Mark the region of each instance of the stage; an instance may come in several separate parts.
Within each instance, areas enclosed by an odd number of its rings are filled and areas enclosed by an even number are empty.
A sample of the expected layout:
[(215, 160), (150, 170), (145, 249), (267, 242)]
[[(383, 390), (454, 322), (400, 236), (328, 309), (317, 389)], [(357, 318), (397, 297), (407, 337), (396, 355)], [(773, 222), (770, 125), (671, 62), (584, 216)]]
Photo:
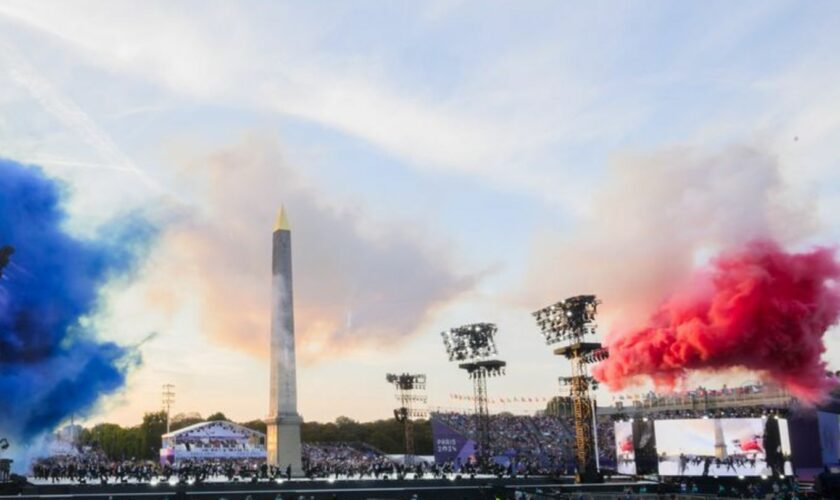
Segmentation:
[(279, 483), (267, 480), (258, 481), (210, 482), (189, 485), (184, 483), (173, 486), (165, 482), (152, 485), (148, 483), (68, 484), (27, 484), (20, 489), (19, 494), (9, 491), (0, 498), (136, 498), (140, 499), (169, 498), (259, 499), (297, 499), (301, 497), (319, 499), (339, 498), (344, 499), (411, 499), (414, 494), (421, 498), (448, 499), (477, 499), (494, 498), (497, 494), (504, 498), (512, 498), (516, 491), (565, 493), (577, 491), (612, 493), (620, 493), (628, 486), (637, 491), (643, 488), (648, 492), (656, 492), (659, 485), (652, 482), (609, 481), (602, 484), (576, 485), (572, 477), (550, 478), (546, 477), (512, 478), (479, 477), (473, 478), (454, 478), (448, 479), (367, 480), (334, 479), (294, 480)]

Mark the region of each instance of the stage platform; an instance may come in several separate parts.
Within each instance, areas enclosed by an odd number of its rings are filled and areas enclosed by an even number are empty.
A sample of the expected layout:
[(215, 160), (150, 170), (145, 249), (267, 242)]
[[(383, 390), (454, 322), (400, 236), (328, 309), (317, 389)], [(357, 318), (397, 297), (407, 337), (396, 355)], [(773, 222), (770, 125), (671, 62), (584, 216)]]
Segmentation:
[(656, 483), (613, 481), (595, 485), (575, 485), (572, 477), (550, 478), (545, 477), (513, 478), (478, 477), (473, 478), (387, 480), (320, 480), (293, 480), (280, 483), (266, 480), (255, 482), (226, 482), (217, 481), (191, 485), (181, 484), (174, 486), (164, 482), (153, 485), (146, 483), (100, 484), (28, 484), (20, 488), (19, 492), (7, 491), (1, 498), (79, 498), (162, 499), (191, 498), (239, 500), (249, 499), (333, 499), (391, 499), (408, 500), (414, 497), (421, 499), (467, 499), (512, 498), (517, 490), (530, 492), (570, 492), (584, 490), (589, 492), (618, 493), (629, 485), (637, 491), (642, 488), (651, 493), (658, 487)]

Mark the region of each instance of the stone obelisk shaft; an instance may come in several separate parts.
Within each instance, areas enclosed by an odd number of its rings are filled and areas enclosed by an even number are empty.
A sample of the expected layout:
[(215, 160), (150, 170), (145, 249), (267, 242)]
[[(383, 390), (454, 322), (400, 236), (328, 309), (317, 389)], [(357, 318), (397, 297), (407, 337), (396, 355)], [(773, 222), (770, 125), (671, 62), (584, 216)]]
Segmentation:
[(293, 308), (293, 291), (291, 251), (291, 231), (284, 211), (281, 209), (273, 233), (271, 335), (269, 415), (267, 421), (267, 460), (269, 464), (279, 467), (284, 471), (287, 466), (291, 466), (293, 475), (302, 475), (301, 458), (300, 425), (302, 420), (297, 412), (295, 346)]

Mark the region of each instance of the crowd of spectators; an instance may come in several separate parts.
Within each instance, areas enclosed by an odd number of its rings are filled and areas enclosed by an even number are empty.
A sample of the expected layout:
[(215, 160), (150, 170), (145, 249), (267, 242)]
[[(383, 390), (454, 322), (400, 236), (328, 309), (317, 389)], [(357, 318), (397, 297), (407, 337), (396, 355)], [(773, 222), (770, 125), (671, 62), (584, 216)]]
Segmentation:
[[(267, 466), (265, 459), (243, 458), (197, 458), (161, 464), (155, 461), (130, 459), (120, 460), (110, 460), (101, 452), (86, 449), (83, 453), (54, 456), (37, 459), (31, 466), (31, 477), (38, 481), (52, 483), (66, 482), (87, 483), (97, 482), (106, 483), (122, 482), (197, 481), (228, 481), (289, 478), (292, 472), (289, 468)], [(394, 475), (398, 472), (393, 464), (387, 457), (372, 450), (341, 443), (333, 444), (303, 444), (304, 473), (310, 478), (346, 476), (378, 477), (388, 474)]]
[(622, 397), (618, 400), (639, 400), (653, 402), (667, 402), (676, 399), (696, 397), (712, 397), (763, 394), (774, 389), (762, 383), (753, 383), (731, 388), (724, 384), (720, 389), (709, 389), (703, 386), (699, 386), (693, 389), (681, 391), (665, 392), (656, 392), (652, 390), (642, 395)]
[[(574, 441), (572, 427), (568, 421), (553, 416), (528, 416), (503, 413), (490, 416), (490, 436), (491, 446), (490, 455), (498, 457), (505, 457), (509, 460), (503, 474), (517, 474), (521, 475), (550, 473), (561, 474), (571, 473), (574, 462)], [(471, 415), (453, 412), (440, 412), (432, 414), (434, 418), (456, 431), (471, 439), (476, 439), (476, 419)], [(499, 471), (493, 470), (494, 475)]]
[[(515, 463), (535, 465), (531, 469), (545, 472), (549, 470), (556, 473), (571, 473), (575, 462), (574, 422), (570, 417), (561, 417), (545, 415), (528, 416), (504, 414), (490, 416), (492, 451), (493, 456), (511, 456)], [(600, 416), (596, 419), (598, 460), (602, 468), (615, 469), (617, 461), (615, 437), (614, 419), (609, 416)], [(468, 414), (449, 412), (433, 413), (433, 417), (470, 439), (475, 439), (475, 418)]]
[(395, 473), (395, 464), (384, 455), (361, 445), (346, 443), (337, 443), (315, 444), (304, 443), (302, 447), (303, 465), (304, 471), (307, 477), (368, 477), (374, 478)]
[(654, 407), (661, 406), (677, 406), (707, 402), (727, 402), (740, 401), (777, 396), (784, 398), (789, 398), (789, 394), (782, 389), (759, 383), (754, 383), (731, 388), (725, 385), (719, 389), (710, 389), (700, 386), (691, 390), (662, 393), (651, 391), (641, 395), (625, 396), (620, 396), (614, 400), (617, 407), (628, 406)]
[(597, 418), (597, 443), (599, 459), (599, 463), (604, 467), (610, 468), (614, 469), (617, 465), (617, 453), (615, 439), (615, 425), (612, 419), (603, 417)]
[(537, 443), (540, 452), (551, 457), (561, 458), (567, 461), (572, 461), (574, 441), (573, 424), (569, 419), (545, 415), (530, 417), (530, 422), (533, 427), (538, 438)]
[[(181, 482), (282, 480), (291, 478), (291, 468), (268, 466), (264, 459), (193, 459), (161, 464), (147, 460), (110, 460), (100, 452), (90, 451), (82, 454), (58, 456), (38, 459), (31, 466), (31, 478), (39, 482), (50, 483), (136, 483)], [(310, 479), (390, 479), (443, 478), (456, 474), (473, 475), (483, 471), (475, 463), (453, 464), (437, 464), (420, 460), (408, 465), (397, 462), (363, 444), (343, 443), (309, 444), (305, 442), (302, 446), (303, 467), (305, 476)], [(528, 467), (515, 470), (511, 467), (498, 466), (491, 471), (496, 474), (537, 473), (535, 469)]]
[(631, 416), (635, 415), (654, 420), (677, 419), (691, 419), (708, 418), (712, 419), (723, 418), (757, 418), (773, 416), (783, 417), (788, 414), (788, 410), (783, 408), (769, 408), (765, 406), (757, 405), (753, 406), (746, 406), (722, 409), (688, 409), (656, 410), (646, 409), (640, 413), (621, 412), (612, 414), (608, 417), (614, 420), (629, 420)]
[(31, 477), (38, 481), (51, 483), (74, 482), (83, 484), (96, 482), (107, 483), (146, 482), (151, 483), (174, 480), (181, 481), (230, 481), (257, 478), (272, 478), (283, 477), (290, 472), (279, 468), (267, 467), (265, 460), (251, 459), (207, 459), (183, 460), (170, 464), (161, 464), (155, 461), (130, 459), (124, 460), (109, 460), (101, 454), (94, 452), (76, 456), (55, 456), (36, 460), (32, 465)]
[[(543, 447), (549, 449), (548, 437), (542, 434), (541, 429), (532, 421), (533, 417), (503, 413), (490, 416), (490, 439), (492, 448), (489, 452), (493, 455), (511, 455), (518, 456), (539, 454)], [(476, 421), (472, 415), (452, 412), (433, 413), (434, 418), (456, 431), (471, 439), (477, 440)], [(555, 427), (547, 431), (551, 436), (564, 435), (562, 429)]]
[(221, 450), (244, 449), (248, 448), (249, 443), (234, 439), (210, 439), (205, 442), (201, 440), (185, 441), (183, 443), (179, 443), (179, 446), (183, 446), (186, 450)]

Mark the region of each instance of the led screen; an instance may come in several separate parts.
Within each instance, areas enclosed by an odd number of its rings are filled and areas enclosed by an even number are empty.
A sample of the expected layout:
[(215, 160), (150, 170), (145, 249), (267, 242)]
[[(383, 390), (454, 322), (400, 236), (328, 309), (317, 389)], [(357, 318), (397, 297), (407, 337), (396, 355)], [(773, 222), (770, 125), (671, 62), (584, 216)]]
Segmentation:
[(754, 476), (783, 474), (790, 449), (786, 423), (775, 419), (749, 418), (734, 418), (730, 419), (692, 419), (656, 420), (655, 427), (659, 474), (665, 476)]
[(615, 439), (617, 466), (617, 472), (621, 474), (636, 475), (636, 467), (632, 423), (627, 421), (620, 421), (615, 423)]

